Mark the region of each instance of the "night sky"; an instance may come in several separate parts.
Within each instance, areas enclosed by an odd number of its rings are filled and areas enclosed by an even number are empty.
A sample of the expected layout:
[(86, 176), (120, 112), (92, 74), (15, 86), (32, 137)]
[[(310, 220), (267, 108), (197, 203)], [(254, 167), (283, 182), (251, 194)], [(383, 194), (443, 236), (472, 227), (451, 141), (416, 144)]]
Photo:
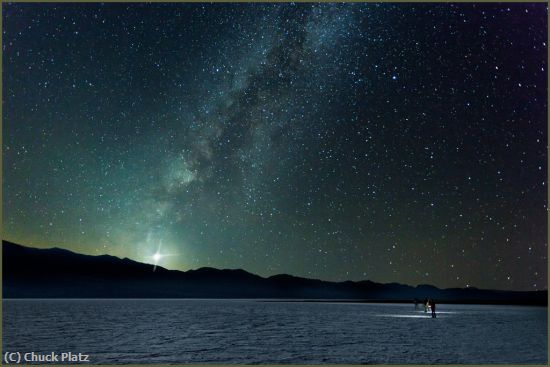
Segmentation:
[(64, 248), (87, 254), (110, 254), (153, 264), (158, 250), (158, 266), (184, 270), (202, 267), (239, 268), (264, 276), (282, 273), (328, 280), (367, 280), (440, 286), (533, 290), (547, 287), (547, 4), (530, 4), (32, 4), (3, 4), (3, 238), (27, 246)]

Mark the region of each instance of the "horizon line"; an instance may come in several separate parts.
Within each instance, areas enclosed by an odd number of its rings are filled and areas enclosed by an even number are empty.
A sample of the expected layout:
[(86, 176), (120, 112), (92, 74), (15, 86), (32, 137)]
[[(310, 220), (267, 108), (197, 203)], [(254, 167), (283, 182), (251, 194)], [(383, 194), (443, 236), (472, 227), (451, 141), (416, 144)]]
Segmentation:
[(435, 285), (426, 283), (420, 283), (416, 285), (401, 283), (396, 281), (383, 283), (374, 281), (368, 279), (356, 280), (344, 280), (340, 281), (330, 280), (326, 280), (318, 278), (310, 278), (284, 273), (278, 273), (267, 276), (263, 276), (249, 271), (242, 268), (218, 268), (210, 266), (202, 266), (198, 268), (185, 270), (179, 269), (169, 269), (162, 266), (140, 261), (127, 257), (122, 258), (118, 256), (105, 253), (103, 254), (95, 254), (95, 255), (76, 252), (65, 248), (56, 246), (43, 248), (24, 245), (2, 238), (2, 247), (6, 241), (7, 242), (19, 246), (39, 250), (48, 250), (57, 249), (69, 252), (76, 255), (96, 257), (107, 256), (113, 257), (120, 260), (129, 260), (140, 264), (154, 266), (162, 269), (166, 271), (175, 272), (186, 273), (190, 271), (197, 271), (201, 269), (211, 269), (219, 271), (243, 271), (251, 275), (266, 279), (278, 276), (288, 276), (296, 278), (333, 283), (342, 283), (351, 282), (355, 283), (364, 282), (369, 282), (384, 285), (390, 285), (394, 284), (417, 288), (423, 286), (433, 287), (439, 290), (459, 289), (489, 291), (514, 292), (535, 292), (548, 291), (548, 288), (531, 290), (512, 290), (485, 288), (479, 288), (475, 286), (459, 287), (439, 287)]

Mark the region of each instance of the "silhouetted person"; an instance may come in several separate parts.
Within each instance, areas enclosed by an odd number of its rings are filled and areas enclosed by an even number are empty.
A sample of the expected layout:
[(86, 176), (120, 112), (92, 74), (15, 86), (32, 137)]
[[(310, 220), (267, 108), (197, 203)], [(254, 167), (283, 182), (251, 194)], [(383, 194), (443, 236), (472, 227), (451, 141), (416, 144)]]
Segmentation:
[(430, 301), (431, 312), (432, 318), (436, 318), (436, 312), (435, 310), (436, 308), (435, 302), (432, 298)]
[(424, 311), (426, 314), (428, 307), (428, 302), (429, 302), (427, 298), (425, 298), (423, 303), (424, 305)]
[(418, 299), (415, 298), (414, 300), (415, 310), (419, 309), (418, 308)]

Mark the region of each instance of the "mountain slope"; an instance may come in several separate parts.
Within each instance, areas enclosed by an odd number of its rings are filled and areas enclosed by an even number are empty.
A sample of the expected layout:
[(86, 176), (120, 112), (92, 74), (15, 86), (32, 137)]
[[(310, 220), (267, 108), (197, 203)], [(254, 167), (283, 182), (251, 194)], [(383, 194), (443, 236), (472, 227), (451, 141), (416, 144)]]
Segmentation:
[(517, 292), (482, 290), (473, 288), (463, 289), (440, 289), (425, 284), (415, 287), (395, 283), (381, 284), (369, 281), (351, 282), (332, 282), (296, 277), (284, 274), (264, 278), (239, 269), (235, 270), (207, 268), (202, 268), (185, 272), (168, 270), (158, 266), (153, 273), (153, 265), (107, 255), (95, 256), (84, 255), (61, 249), (36, 249), (3, 241), (3, 298), (273, 298), (296, 299), (343, 299), (385, 301), (409, 301), (431, 297), (441, 302), (473, 302), (547, 305), (547, 291), (531, 292)]

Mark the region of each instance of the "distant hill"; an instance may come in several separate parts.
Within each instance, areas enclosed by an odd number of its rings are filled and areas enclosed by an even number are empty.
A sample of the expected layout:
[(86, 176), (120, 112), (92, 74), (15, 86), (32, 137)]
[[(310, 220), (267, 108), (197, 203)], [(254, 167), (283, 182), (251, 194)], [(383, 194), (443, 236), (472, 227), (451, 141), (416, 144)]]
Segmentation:
[(397, 283), (383, 284), (367, 281), (332, 282), (296, 277), (284, 274), (264, 278), (239, 269), (235, 270), (208, 268), (185, 271), (173, 271), (158, 266), (154, 272), (152, 265), (107, 255), (95, 256), (84, 255), (57, 248), (41, 249), (27, 247), (3, 241), (3, 298), (266, 298), (289, 299), (338, 299), (371, 301), (410, 302), (415, 298), (422, 299), (430, 297), (439, 302), (547, 305), (547, 291), (519, 292), (487, 290), (472, 288), (441, 289), (428, 285), (414, 287)]

